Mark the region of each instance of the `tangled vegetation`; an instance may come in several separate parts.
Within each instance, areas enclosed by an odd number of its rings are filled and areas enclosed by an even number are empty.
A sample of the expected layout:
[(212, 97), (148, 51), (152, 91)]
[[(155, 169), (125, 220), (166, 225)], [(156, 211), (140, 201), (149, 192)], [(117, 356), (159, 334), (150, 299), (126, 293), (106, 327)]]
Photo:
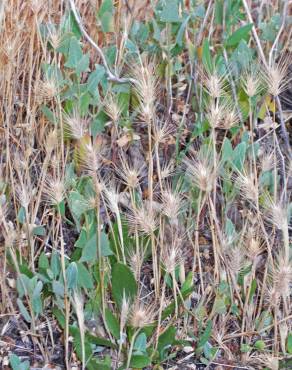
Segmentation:
[(292, 154), (289, 137), (292, 107), (291, 2), (287, 0), (252, 1), (244, 0), (67, 0), (4, 0), (0, 6), (0, 92), (1, 96), (0, 123), (0, 272), (0, 365), (2, 369), (24, 370), (37, 368), (105, 370), (116, 369), (292, 369), (292, 332), (291, 287), (292, 279), (291, 226)]

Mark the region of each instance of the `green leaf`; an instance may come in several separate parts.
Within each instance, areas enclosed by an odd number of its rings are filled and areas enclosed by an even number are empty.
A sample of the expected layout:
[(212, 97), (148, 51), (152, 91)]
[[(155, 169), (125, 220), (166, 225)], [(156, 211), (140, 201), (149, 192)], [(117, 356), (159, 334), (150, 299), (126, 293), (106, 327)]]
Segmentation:
[(26, 294), (28, 293), (29, 289), (30, 280), (29, 277), (24, 274), (20, 274), (17, 279), (16, 285), (17, 287), (17, 291), (19, 295), (20, 299), (21, 298)]
[(245, 159), (246, 154), (247, 146), (245, 142), (242, 142), (238, 145), (237, 145), (233, 152), (232, 165), (239, 171), (241, 171), (242, 170)]
[(232, 160), (233, 152), (232, 144), (231, 144), (230, 140), (226, 137), (224, 140), (222, 148), (222, 161), (224, 164), (227, 160), (228, 161)]
[(268, 22), (260, 22), (259, 24), (259, 28), (262, 32), (261, 33), (261, 37), (263, 40), (273, 42), (281, 26), (281, 16), (279, 13), (275, 13), (270, 19)]
[(162, 11), (160, 15), (160, 18), (162, 22), (166, 22), (173, 23), (178, 22), (180, 21), (179, 16), (178, 1), (176, 0), (169, 0), (167, 1), (166, 1)]
[(254, 345), (255, 348), (259, 350), (264, 350), (266, 346), (264, 341), (262, 340), (257, 340)]
[(90, 262), (94, 263), (97, 259), (97, 242), (96, 233), (92, 238), (87, 241), (82, 251), (82, 255), (80, 259), (80, 262)]
[(61, 282), (57, 281), (53, 281), (52, 285), (52, 289), (55, 295), (62, 297), (64, 297), (64, 286)]
[(180, 46), (184, 45), (183, 44), (183, 38), (185, 30), (189, 20), (190, 20), (190, 15), (185, 18), (185, 19), (182, 23), (177, 34), (176, 39), (176, 43)]
[(28, 311), (21, 300), (18, 297), (17, 299), (17, 304), (21, 313), (25, 320), (29, 323), (31, 322), (31, 317)]
[(43, 105), (41, 107), (41, 111), (44, 115), (51, 123), (56, 124), (56, 119), (54, 114), (47, 106)]
[(33, 228), (33, 235), (42, 236), (44, 236), (46, 233), (45, 227), (43, 226), (37, 226)]
[(211, 336), (212, 330), (212, 321), (210, 320), (208, 320), (206, 327), (202, 335), (200, 335), (198, 344), (198, 348), (203, 348), (204, 346), (207, 342)]
[(103, 0), (98, 13), (98, 16), (101, 23), (102, 31), (105, 32), (113, 32), (114, 30), (114, 16), (113, 18), (114, 12), (114, 8), (112, 0)]
[(137, 284), (133, 274), (131, 270), (125, 265), (121, 263), (116, 263), (113, 268), (112, 273), (112, 293), (115, 301), (120, 308), (122, 304), (123, 296), (124, 296), (128, 299), (133, 300), (137, 293)]
[(22, 206), (19, 210), (17, 217), (18, 221), (22, 224), (26, 223), (25, 222), (26, 217), (25, 212), (25, 208), (23, 207)]
[(89, 112), (89, 106), (91, 102), (91, 97), (89, 93), (83, 93), (80, 97), (78, 102), (79, 104), (79, 108), (81, 116), (84, 116), (88, 114)]
[(95, 117), (91, 124), (91, 133), (94, 138), (97, 134), (102, 132), (103, 130), (104, 132), (105, 125), (108, 121), (109, 120), (107, 115), (106, 115), (104, 111), (101, 110)]
[(227, 237), (227, 238), (232, 240), (233, 236), (234, 236), (236, 231), (235, 228), (235, 227), (232, 221), (228, 218), (226, 220), (225, 229), (225, 233)]
[[(101, 82), (105, 75), (105, 71), (104, 67), (98, 64), (95, 65), (95, 70), (92, 72), (90, 74), (87, 81), (87, 89), (94, 97), (98, 92), (98, 84)], [(97, 95), (98, 97), (99, 95), (99, 94)]]
[(211, 344), (208, 341), (204, 346), (203, 353), (204, 351), (204, 355), (209, 361), (210, 359), (210, 361), (214, 359), (218, 351), (218, 349), (217, 348), (213, 348)]
[[(81, 262), (92, 262), (96, 261), (98, 256), (97, 249), (97, 237), (95, 233), (86, 243), (82, 251), (82, 255), (80, 261)], [(107, 235), (103, 232), (101, 232), (100, 239), (101, 247), (100, 245), (101, 252), (101, 256), (104, 257), (108, 256), (113, 255), (113, 253), (110, 248), (108, 239)]]
[(83, 56), (81, 47), (79, 42), (76, 37), (72, 37), (70, 41), (68, 59), (66, 63), (65, 62), (65, 67), (69, 68), (76, 69), (79, 63)]
[(88, 53), (82, 56), (82, 57), (77, 64), (75, 71), (78, 75), (82, 73), (83, 72), (89, 71), (89, 55)]
[(78, 262), (77, 261), (78, 275), (78, 285), (83, 288), (88, 289), (93, 289), (94, 287), (92, 277), (88, 270), (87, 269), (82, 263)]
[(209, 42), (206, 38), (203, 43), (202, 54), (202, 61), (205, 68), (207, 72), (211, 73), (213, 69), (212, 57), (210, 51), (210, 47)]
[(77, 265), (75, 262), (71, 262), (68, 267), (66, 271), (66, 273), (67, 285), (68, 289), (75, 289), (77, 286), (78, 270)]
[(223, 298), (219, 296), (216, 296), (213, 306), (212, 310), (212, 314), (225, 314), (227, 310), (226, 307), (225, 302)]
[(39, 269), (41, 269), (45, 270), (49, 268), (50, 266), (49, 267), (49, 262), (48, 258), (44, 252), (42, 252), (40, 256), (38, 261), (38, 265)]
[(246, 344), (242, 344), (240, 348), (241, 352), (246, 353), (251, 351), (252, 349), (252, 347), (250, 345)]
[(120, 327), (119, 323), (117, 319), (111, 311), (107, 308), (105, 310), (105, 319), (108, 327), (112, 335), (118, 340), (120, 339)]
[(110, 247), (109, 241), (108, 239), (108, 235), (104, 232), (102, 231), (100, 236), (101, 248), (101, 256), (103, 257), (107, 257), (113, 255), (113, 253)]
[(80, 228), (80, 221), (81, 217), (83, 214), (88, 208), (87, 203), (85, 199), (79, 192), (75, 191), (71, 191), (69, 194), (68, 202), (70, 210), (75, 221), (78, 231)]
[(183, 292), (187, 291), (193, 287), (193, 273), (190, 271), (187, 276), (186, 279), (183, 284), (181, 288), (181, 293), (185, 293)]
[(134, 345), (134, 349), (136, 352), (140, 352), (141, 354), (146, 353), (147, 349), (147, 337), (145, 333), (143, 332), (139, 334), (135, 341)]
[(175, 327), (171, 326), (164, 332), (164, 333), (159, 336), (158, 347), (158, 351), (159, 351), (161, 355), (162, 353), (166, 347), (170, 347), (175, 341), (175, 337), (176, 331)]
[(291, 331), (288, 335), (287, 340), (287, 352), (290, 354), (292, 354), (292, 333)]
[(12, 370), (29, 370), (30, 368), (30, 364), (27, 360), (23, 362), (21, 362), (20, 358), (16, 355), (15, 354), (11, 354), (10, 356), (9, 354), (9, 362), (12, 368)]
[[(251, 48), (249, 48), (245, 40), (241, 40), (236, 48), (233, 52), (230, 58), (231, 67), (233, 67), (236, 71), (240, 66), (240, 69), (244, 69), (248, 67), (250, 64), (253, 58), (253, 52)], [(246, 102), (241, 100), (242, 108), (245, 103)], [(247, 107), (249, 110), (249, 105), (247, 101)]]
[(159, 42), (160, 42), (161, 38), (161, 31), (155, 19), (155, 18), (152, 19), (153, 29), (153, 36), (154, 40), (155, 40)]
[(88, 239), (87, 238), (87, 231), (85, 227), (84, 226), (81, 230), (78, 238), (74, 245), (77, 248), (84, 248), (85, 245)]
[(70, 11), (67, 16), (64, 20), (62, 26), (62, 30), (64, 33), (67, 32), (71, 34), (72, 32), (77, 39), (80, 39), (82, 35), (82, 34), (77, 23), (74, 15), (72, 11)]
[(131, 357), (130, 366), (131, 368), (142, 369), (150, 365), (151, 364), (151, 360), (148, 356), (144, 355), (134, 355)]
[(53, 251), (51, 257), (51, 269), (55, 277), (58, 277), (60, 273), (61, 269), (60, 259), (59, 254), (55, 251)]
[(54, 316), (55, 316), (58, 322), (58, 323), (63, 330), (65, 327), (65, 325), (66, 321), (63, 313), (59, 308), (55, 307), (53, 307), (52, 311)]
[(223, 23), (223, 0), (216, 0), (215, 5), (215, 23), (218, 25)]
[(257, 287), (257, 280), (255, 279), (253, 279), (251, 283), (251, 285), (249, 297), (249, 303), (251, 303)]
[(33, 292), (32, 299), (32, 307), (35, 314), (38, 315), (42, 312), (42, 307), (41, 292), (43, 287), (43, 283), (40, 281), (39, 280)]
[(251, 23), (244, 26), (243, 26), (237, 30), (229, 37), (225, 43), (226, 48), (227, 47), (230, 47), (237, 46), (241, 40), (248, 40), (249, 36), (249, 32), (250, 32), (253, 26), (253, 24)]
[(91, 134), (93, 137), (94, 138), (99, 134), (103, 132), (105, 127), (105, 122), (98, 117), (96, 117), (91, 123), (90, 128)]
[(86, 333), (86, 338), (89, 343), (94, 344), (98, 346), (110, 347), (111, 348), (116, 348), (116, 345), (108, 340), (88, 333)]
[(80, 219), (81, 215), (88, 209), (85, 199), (79, 192), (75, 191), (71, 191), (69, 195), (69, 206), (72, 212), (77, 219)]

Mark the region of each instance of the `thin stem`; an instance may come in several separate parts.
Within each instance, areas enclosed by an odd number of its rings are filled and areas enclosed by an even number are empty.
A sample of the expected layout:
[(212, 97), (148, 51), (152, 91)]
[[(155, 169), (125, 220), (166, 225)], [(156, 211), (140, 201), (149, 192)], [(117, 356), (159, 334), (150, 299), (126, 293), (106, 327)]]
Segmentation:
[(93, 40), (87, 32), (84, 27), (81, 19), (77, 11), (74, 0), (69, 0), (70, 6), (76, 21), (82, 34), (98, 53), (101, 59), (106, 71), (108, 78), (111, 82), (120, 83), (136, 83), (136, 80), (132, 78), (120, 78), (113, 74), (110, 69), (108, 63), (104, 54), (102, 50)]
[(141, 329), (139, 328), (133, 335), (132, 337), (129, 351), (128, 356), (126, 368), (127, 370), (130, 369), (130, 365), (133, 349), (136, 338), (139, 333)]

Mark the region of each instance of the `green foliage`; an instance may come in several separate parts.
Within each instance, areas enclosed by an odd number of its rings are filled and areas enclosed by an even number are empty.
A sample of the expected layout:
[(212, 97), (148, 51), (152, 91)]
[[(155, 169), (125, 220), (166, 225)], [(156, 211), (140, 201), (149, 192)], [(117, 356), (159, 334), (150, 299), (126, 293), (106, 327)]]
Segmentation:
[(103, 32), (113, 32), (114, 30), (114, 10), (113, 1), (111, 0), (103, 0), (98, 12), (98, 17), (101, 23), (101, 25)]
[(253, 24), (248, 24), (244, 26), (243, 26), (235, 31), (226, 41), (225, 44), (226, 47), (234, 47), (236, 46), (243, 40), (247, 41), (249, 37), (249, 34), (253, 26)]
[(10, 364), (12, 368), (12, 370), (29, 370), (30, 368), (30, 366), (29, 361), (21, 361), (19, 357), (17, 355), (13, 354), (12, 353), (9, 357)]
[(112, 275), (112, 293), (115, 301), (118, 306), (121, 307), (124, 296), (127, 300), (133, 301), (137, 294), (137, 284), (134, 277), (132, 272), (129, 267), (121, 263), (117, 263), (113, 266)]
[(160, 14), (160, 20), (163, 22), (168, 22), (173, 23), (178, 22), (180, 21), (178, 7), (178, 0), (169, 0), (164, 3), (162, 10)]

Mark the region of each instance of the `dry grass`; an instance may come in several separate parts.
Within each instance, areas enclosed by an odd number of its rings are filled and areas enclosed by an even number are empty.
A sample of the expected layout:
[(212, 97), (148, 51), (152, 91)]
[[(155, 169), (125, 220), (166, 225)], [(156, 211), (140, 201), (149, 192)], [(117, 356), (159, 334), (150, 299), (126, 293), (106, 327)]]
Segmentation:
[[(100, 7), (99, 1), (75, 1), (91, 39), (97, 40), (102, 52), (114, 44), (118, 51), (110, 66), (113, 76), (126, 75), (127, 88), (104, 79), (90, 92), (87, 109), (82, 106), (83, 91), (97, 63), (101, 63), (100, 53), (83, 40), (83, 54), (89, 52), (89, 66), (79, 74), (65, 65), (69, 58), (59, 49), (74, 32), (63, 19), (68, 15), (68, 4), (64, 2), (5, 0), (0, 7), (0, 144), (0, 268), (1, 274), (0, 333), (0, 365), (8, 369), (8, 355), (14, 353), (34, 367), (48, 365), (80, 369), (134, 367), (133, 362), (139, 355), (151, 360), (144, 366), (187, 366), (192, 363), (251, 369), (288, 367), (292, 352), (291, 265), (291, 153), (287, 127), (289, 113), (281, 108), (282, 95), (291, 85), (289, 74), (291, 55), (286, 53), (291, 44), (289, 31), (283, 26), (271, 41), (263, 41), (258, 27), (251, 32), (250, 45), (260, 59), (254, 57), (239, 73), (232, 69), (232, 47), (222, 46), (221, 27), (214, 19), (213, 2), (205, 2), (207, 11), (202, 18), (195, 18), (193, 28), (186, 26), (183, 35), (187, 42), (172, 55), (178, 30), (173, 34), (169, 22), (162, 33), (162, 41), (146, 40), (157, 48), (155, 58), (140, 45), (139, 53), (131, 54), (131, 30), (137, 20), (150, 24), (155, 15), (150, 4), (116, 1), (112, 32), (103, 33), (96, 25), (95, 9)], [(257, 9), (264, 23), (269, 21), (272, 8), (289, 17), (289, 6), (275, 1), (265, 5), (255, 4), (252, 10), (244, 0), (242, 14), (247, 18)], [(207, 70), (202, 48), (193, 56), (194, 41), (209, 37), (213, 45), (213, 72)], [(145, 333), (145, 352), (138, 353), (137, 341)], [(214, 62), (219, 55), (223, 64), (230, 59), (223, 73)], [(93, 122), (101, 122), (105, 126), (95, 134)], [(185, 11), (192, 11), (191, 1), (183, 1)], [(42, 36), (45, 24), (51, 24), (47, 37)], [(124, 272), (117, 283), (114, 271)], [(80, 280), (82, 267), (86, 270), (85, 281)], [(173, 328), (178, 342), (168, 336)], [(58, 67), (63, 75), (63, 81), (56, 73)], [(92, 337), (110, 341), (100, 343)]]

